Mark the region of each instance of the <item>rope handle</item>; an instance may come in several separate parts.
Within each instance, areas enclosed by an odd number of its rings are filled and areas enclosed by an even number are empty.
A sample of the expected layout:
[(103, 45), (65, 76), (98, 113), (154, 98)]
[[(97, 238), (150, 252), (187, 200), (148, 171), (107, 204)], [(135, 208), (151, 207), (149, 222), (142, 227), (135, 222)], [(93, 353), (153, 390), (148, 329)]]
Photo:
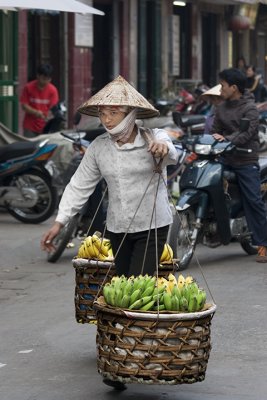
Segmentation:
[[(154, 138), (154, 135), (152, 129), (148, 128), (141, 127), (140, 130), (141, 134), (143, 137), (148, 147), (150, 145)], [(161, 174), (162, 172), (162, 166), (163, 158), (160, 158), (158, 162), (153, 154), (154, 167), (155, 165), (154, 172)]]
[(152, 129), (148, 128), (141, 127), (140, 129), (139, 127), (141, 134), (149, 147), (150, 144), (153, 140), (154, 136), (152, 132), (153, 132)]

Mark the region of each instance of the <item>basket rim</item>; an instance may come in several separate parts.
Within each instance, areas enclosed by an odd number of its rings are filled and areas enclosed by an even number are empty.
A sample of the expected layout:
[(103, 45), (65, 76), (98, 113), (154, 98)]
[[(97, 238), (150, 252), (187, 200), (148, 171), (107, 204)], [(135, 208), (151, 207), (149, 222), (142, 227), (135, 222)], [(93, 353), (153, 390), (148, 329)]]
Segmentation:
[[(73, 266), (81, 266), (81, 267), (89, 265), (100, 266), (114, 266), (115, 268), (115, 259), (102, 261), (100, 260), (80, 258), (75, 256), (72, 260)], [(178, 267), (179, 265), (179, 260), (177, 259), (173, 259), (172, 262), (162, 262), (159, 264), (159, 268), (163, 270), (167, 270), (168, 267)]]
[(73, 258), (72, 262), (74, 267), (78, 267), (91, 266), (111, 266), (109, 267), (115, 266), (114, 261), (109, 260), (105, 261), (96, 260), (92, 259), (77, 258)]
[(147, 312), (135, 312), (121, 309), (112, 307), (107, 305), (103, 303), (103, 296), (100, 296), (93, 304), (93, 308), (97, 311), (102, 311), (110, 313), (110, 314), (123, 316), (131, 319), (150, 320), (163, 320), (172, 321), (185, 320), (200, 319), (208, 316), (214, 314), (217, 308), (216, 304), (212, 303), (207, 304), (209, 308), (203, 311), (196, 312), (190, 313), (167, 313), (157, 312), (153, 313)]

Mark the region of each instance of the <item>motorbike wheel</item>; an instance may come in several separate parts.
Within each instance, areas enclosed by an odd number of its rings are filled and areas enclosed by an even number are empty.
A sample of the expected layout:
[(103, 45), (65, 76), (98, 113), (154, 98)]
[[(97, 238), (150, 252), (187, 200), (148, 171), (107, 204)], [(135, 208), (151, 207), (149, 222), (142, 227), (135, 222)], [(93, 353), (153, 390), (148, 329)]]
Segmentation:
[(252, 243), (252, 242), (251, 238), (245, 238), (240, 241), (240, 244), (243, 250), (249, 255), (256, 255), (257, 253), (257, 246), (254, 246)]
[(72, 238), (79, 221), (79, 215), (75, 215), (70, 221), (67, 225), (62, 228), (59, 234), (55, 239), (53, 243), (56, 248), (54, 252), (48, 253), (47, 257), (47, 261), (53, 263), (55, 263), (61, 256), (66, 248), (67, 245)]
[(58, 194), (56, 188), (52, 186), (50, 178), (40, 170), (31, 170), (18, 176), (14, 176), (10, 182), (10, 186), (16, 186), (20, 188), (25, 187), (32, 188), (38, 192), (38, 198), (36, 204), (32, 207), (28, 208), (18, 207), (8, 207), (8, 211), (13, 217), (22, 222), (27, 223), (31, 223), (35, 224), (40, 223), (46, 220), (51, 216), (52, 216), (58, 204)]
[(170, 228), (168, 242), (173, 249), (174, 257), (178, 259), (179, 270), (183, 270), (188, 267), (192, 258), (196, 244), (196, 239), (192, 244), (191, 240), (192, 234), (195, 229), (195, 222), (196, 218), (193, 210), (189, 208), (189, 209), (183, 211), (175, 214), (173, 219), (173, 223)]
[[(254, 245), (253, 246), (251, 237), (243, 239), (240, 242), (240, 244), (243, 250), (249, 255), (256, 255), (257, 253), (257, 246)], [(267, 211), (267, 192), (263, 191), (262, 192), (262, 196), (265, 203), (265, 208)], [(265, 180), (267, 180), (267, 175), (266, 178)]]

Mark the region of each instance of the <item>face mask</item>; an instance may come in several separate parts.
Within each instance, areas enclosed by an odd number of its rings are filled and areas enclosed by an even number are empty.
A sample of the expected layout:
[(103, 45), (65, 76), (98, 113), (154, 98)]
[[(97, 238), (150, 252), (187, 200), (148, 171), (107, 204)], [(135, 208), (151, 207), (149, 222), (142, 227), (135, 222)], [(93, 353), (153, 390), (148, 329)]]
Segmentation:
[(106, 131), (110, 134), (112, 140), (115, 141), (121, 141), (122, 143), (126, 143), (131, 135), (134, 128), (136, 117), (136, 109), (133, 109), (117, 126), (110, 130), (105, 127)]

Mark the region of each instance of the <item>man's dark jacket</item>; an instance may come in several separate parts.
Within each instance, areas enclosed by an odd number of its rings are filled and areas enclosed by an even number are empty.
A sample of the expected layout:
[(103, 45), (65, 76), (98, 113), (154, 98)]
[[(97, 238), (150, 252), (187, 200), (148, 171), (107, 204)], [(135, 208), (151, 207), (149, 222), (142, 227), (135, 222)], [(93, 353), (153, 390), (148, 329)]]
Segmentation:
[[(258, 162), (259, 140), (258, 132), (259, 118), (259, 114), (255, 104), (254, 96), (247, 89), (239, 100), (224, 100), (217, 108), (213, 124), (211, 133), (218, 133), (224, 136), (226, 140), (230, 141), (238, 147), (242, 148), (251, 149), (252, 153), (235, 152), (225, 157), (225, 162), (230, 165), (234, 166), (243, 165), (254, 164)], [(243, 118), (247, 118), (250, 122), (249, 127), (247, 131), (241, 132), (239, 130), (240, 120)]]

